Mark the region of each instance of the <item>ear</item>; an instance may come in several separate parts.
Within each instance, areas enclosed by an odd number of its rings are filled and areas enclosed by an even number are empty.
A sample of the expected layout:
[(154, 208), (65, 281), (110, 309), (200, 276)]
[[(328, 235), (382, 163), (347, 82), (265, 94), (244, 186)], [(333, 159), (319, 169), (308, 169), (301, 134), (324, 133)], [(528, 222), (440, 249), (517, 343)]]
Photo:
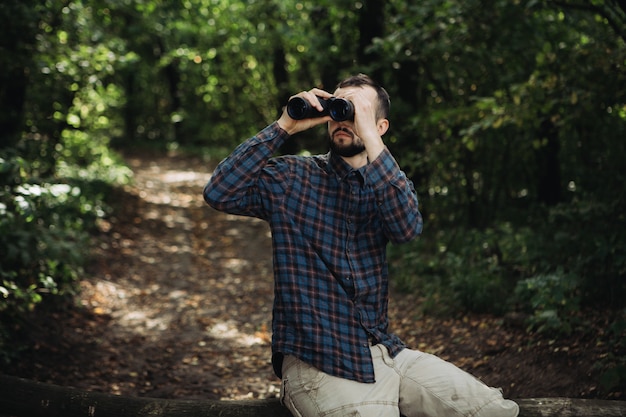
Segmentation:
[(389, 120), (387, 119), (380, 119), (377, 124), (378, 132), (380, 136), (382, 136), (388, 131), (389, 127)]

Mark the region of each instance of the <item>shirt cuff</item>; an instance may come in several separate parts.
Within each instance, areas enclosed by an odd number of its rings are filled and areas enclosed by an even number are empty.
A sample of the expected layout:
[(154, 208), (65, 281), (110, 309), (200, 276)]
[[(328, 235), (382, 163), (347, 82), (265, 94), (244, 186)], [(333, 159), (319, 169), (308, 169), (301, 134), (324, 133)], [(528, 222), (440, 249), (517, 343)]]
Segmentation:
[(277, 121), (275, 121), (259, 132), (256, 136), (259, 142), (264, 142), (270, 140), (279, 139), (281, 143), (289, 138), (289, 134), (285, 130), (281, 128)]
[(375, 189), (381, 187), (397, 178), (401, 171), (399, 166), (389, 150), (386, 147), (376, 159), (363, 167), (361, 172), (366, 183), (370, 185)]

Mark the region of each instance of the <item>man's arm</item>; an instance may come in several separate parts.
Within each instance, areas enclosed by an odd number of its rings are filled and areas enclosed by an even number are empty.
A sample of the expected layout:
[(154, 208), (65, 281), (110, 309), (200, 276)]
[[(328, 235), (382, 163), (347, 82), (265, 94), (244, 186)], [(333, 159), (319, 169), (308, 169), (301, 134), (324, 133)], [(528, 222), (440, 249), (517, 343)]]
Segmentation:
[(422, 232), (423, 220), (419, 210), (417, 196), (413, 184), (400, 169), (397, 163), (386, 147), (375, 160), (362, 168), (366, 181), (374, 188), (378, 210), (383, 219), (383, 225), (387, 238), (394, 244), (409, 242)]
[(203, 192), (204, 199), (210, 206), (218, 210), (234, 214), (265, 218), (262, 203), (262, 198), (258, 185), (259, 179), (270, 158), (289, 136), (276, 122), (270, 125), (256, 135), (241, 144), (225, 159), (217, 166)]
[[(205, 201), (215, 209), (233, 214), (245, 215), (266, 218), (262, 205), (262, 197), (258, 182), (270, 158), (291, 135), (306, 130), (330, 120), (330, 116), (299, 120), (291, 119), (285, 108), (280, 118), (255, 136), (243, 143), (228, 157), (219, 164), (205, 188), (203, 193)], [(328, 92), (315, 88), (309, 91), (303, 92), (296, 95), (309, 101), (317, 110), (323, 110), (316, 96), (327, 98), (331, 96)], [(265, 170), (268, 178), (278, 173)]]

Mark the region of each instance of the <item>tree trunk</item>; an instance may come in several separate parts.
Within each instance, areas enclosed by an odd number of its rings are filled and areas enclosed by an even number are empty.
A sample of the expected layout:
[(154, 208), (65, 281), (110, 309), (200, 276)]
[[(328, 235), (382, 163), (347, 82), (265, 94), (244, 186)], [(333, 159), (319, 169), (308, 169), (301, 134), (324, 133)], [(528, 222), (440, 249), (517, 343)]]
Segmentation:
[(539, 139), (546, 142), (535, 151), (535, 155), (537, 160), (538, 172), (537, 178), (538, 196), (538, 201), (549, 206), (553, 206), (560, 202), (562, 198), (561, 189), (561, 172), (559, 160), (560, 144), (559, 142), (558, 129), (551, 120), (546, 119), (540, 123), (539, 134)]
[[(91, 392), (41, 383), (15, 377), (0, 375), (0, 416), (13, 417), (146, 417), (252, 417), (270, 416), (275, 417), (292, 417), (287, 409), (280, 405), (277, 399), (232, 401), (198, 400), (179, 400), (117, 396), (109, 394)], [(618, 401), (576, 399), (562, 398), (536, 398), (516, 400), (520, 406), (520, 417), (609, 417), (626, 416), (626, 403)]]
[[(360, 33), (357, 57), (360, 65), (370, 66), (377, 63), (380, 65), (381, 57), (377, 54), (367, 52), (367, 48), (371, 46), (375, 38), (381, 38), (384, 36), (385, 10), (385, 4), (384, 0), (367, 0), (362, 2), (362, 7), (359, 14), (359, 35)], [(382, 82), (382, 71), (379, 66), (374, 65), (374, 69), (370, 71), (373, 78), (378, 82)]]
[(3, 23), (3, 35), (0, 39), (0, 87), (0, 149), (14, 147), (21, 137), (23, 131), (24, 109), (28, 84), (28, 73), (33, 70), (33, 52), (35, 48), (37, 31), (39, 24), (39, 17), (37, 13), (32, 13), (31, 10), (36, 7), (36, 2), (32, 1), (3, 1), (0, 11), (0, 18)]

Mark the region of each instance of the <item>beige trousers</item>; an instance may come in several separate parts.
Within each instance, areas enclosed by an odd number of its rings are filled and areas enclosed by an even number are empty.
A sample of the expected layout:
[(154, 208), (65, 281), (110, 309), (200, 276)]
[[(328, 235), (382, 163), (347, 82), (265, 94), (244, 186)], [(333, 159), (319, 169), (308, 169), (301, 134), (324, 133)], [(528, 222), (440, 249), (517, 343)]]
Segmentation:
[(374, 417), (400, 416), (413, 417), (461, 417), (516, 417), (519, 412), (518, 404), (503, 398), (500, 390), (489, 387), (474, 377), (455, 366), (433, 355), (414, 350), (405, 349), (392, 359), (383, 345), (370, 346), (374, 363), (376, 383), (361, 383), (328, 375), (292, 356), (286, 356), (283, 363), (283, 377), (281, 400), (295, 417), (337, 417), (351, 416)]

